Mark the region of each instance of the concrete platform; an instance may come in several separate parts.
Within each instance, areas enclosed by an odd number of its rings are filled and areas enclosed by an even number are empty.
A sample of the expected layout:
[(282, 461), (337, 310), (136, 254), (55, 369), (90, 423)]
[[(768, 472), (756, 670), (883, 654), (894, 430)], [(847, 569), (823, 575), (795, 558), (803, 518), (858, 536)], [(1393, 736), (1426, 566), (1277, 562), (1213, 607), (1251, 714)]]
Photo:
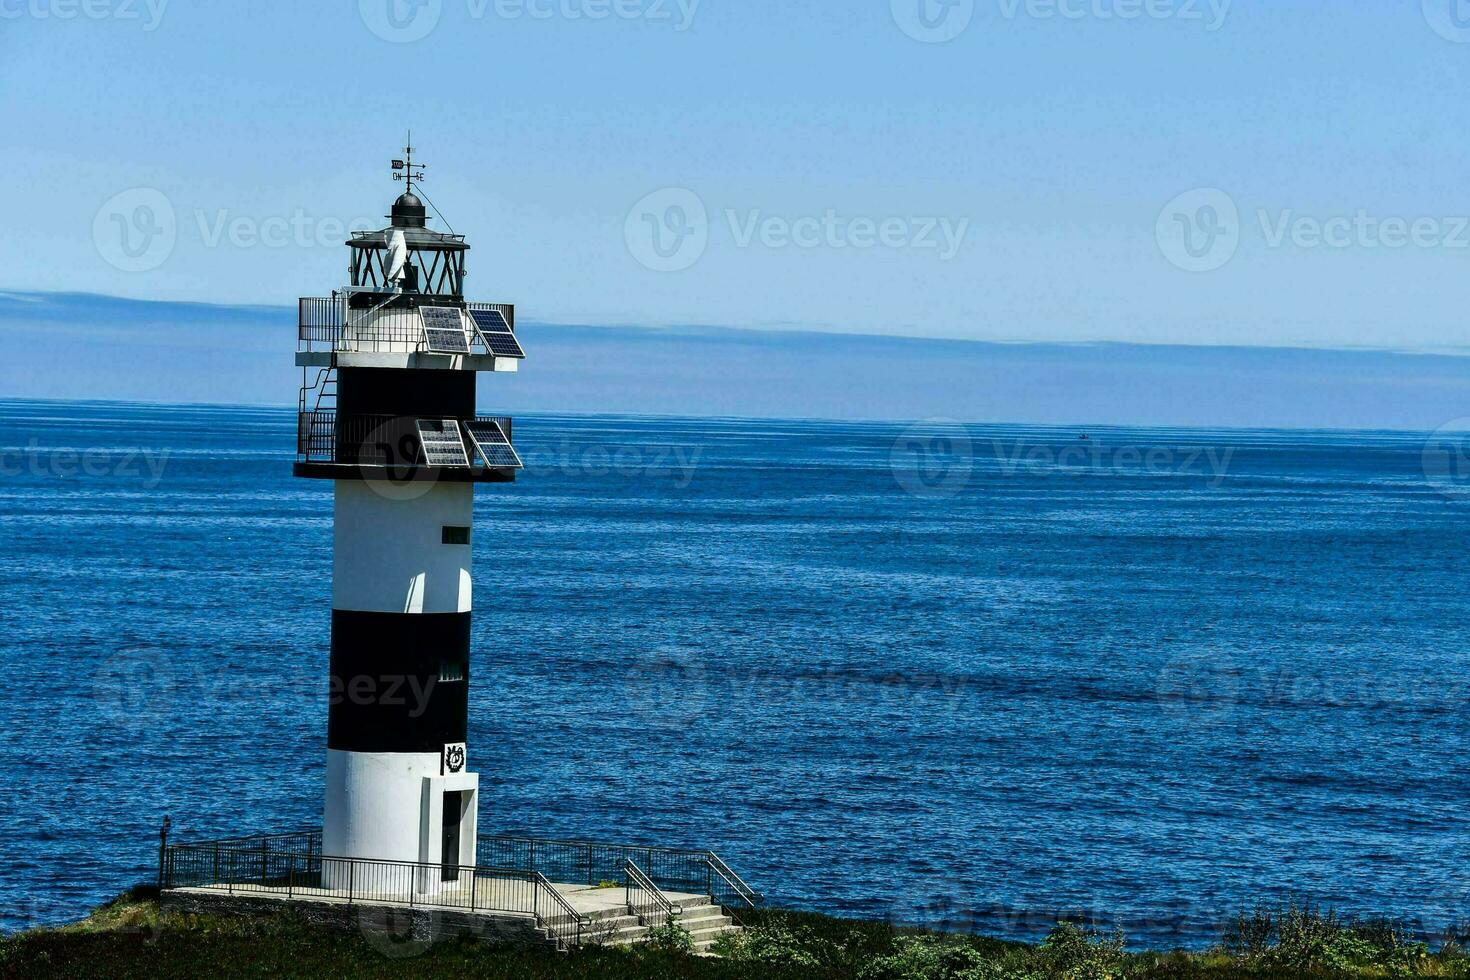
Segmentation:
[[(544, 923), (525, 910), (531, 907), (532, 891), (525, 880), (466, 875), (460, 882), (442, 883), (432, 892), (416, 892), (411, 901), (375, 891), (370, 887), (347, 889), (246, 884), (173, 888), (164, 892), (166, 902), (191, 911), (248, 914), (288, 905), (319, 924), (361, 931), (364, 926), (363, 909), (408, 913), (410, 931), (435, 936), (446, 930), (502, 941), (555, 943)], [(642, 921), (628, 910), (624, 887), (602, 888), (581, 884), (551, 883), (558, 894), (585, 922), (582, 940), (583, 944), (628, 945), (642, 941), (656, 921)], [(678, 910), (678, 922), (691, 933), (698, 951), (707, 952), (721, 935), (739, 929), (728, 916), (705, 895), (665, 892), (665, 896)], [(541, 909), (542, 916), (554, 924), (571, 920), (558, 907)]]

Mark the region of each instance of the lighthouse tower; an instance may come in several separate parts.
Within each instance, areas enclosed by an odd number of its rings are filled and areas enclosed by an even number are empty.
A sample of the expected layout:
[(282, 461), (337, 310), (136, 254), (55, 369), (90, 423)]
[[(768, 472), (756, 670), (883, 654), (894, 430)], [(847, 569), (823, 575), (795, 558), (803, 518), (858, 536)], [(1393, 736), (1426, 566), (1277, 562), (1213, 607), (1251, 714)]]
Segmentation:
[(302, 298), (297, 363), (303, 370), (296, 476), (333, 482), (335, 501), (326, 786), (322, 852), (335, 857), (410, 862), (439, 866), (440, 872), (417, 886), (428, 891), (457, 878), (459, 866), (474, 864), (479, 782), (467, 733), (472, 591), (472, 514), (475, 484), (511, 482), (523, 464), (511, 444), (511, 420), (476, 414), (476, 384), (480, 373), (516, 371), (522, 358), (512, 305), (465, 301), (466, 243), (463, 236), (429, 228), (425, 205), (415, 191), (424, 174), (410, 147), (393, 165), (394, 179), (406, 182), (387, 227), (351, 237), (350, 283), (327, 298)]

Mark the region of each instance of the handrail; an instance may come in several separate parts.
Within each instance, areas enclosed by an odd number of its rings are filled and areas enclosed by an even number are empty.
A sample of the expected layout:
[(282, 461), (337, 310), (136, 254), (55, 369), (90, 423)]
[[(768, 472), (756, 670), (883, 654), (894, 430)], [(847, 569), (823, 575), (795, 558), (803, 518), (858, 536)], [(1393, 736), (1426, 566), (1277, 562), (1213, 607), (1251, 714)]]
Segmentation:
[[(532, 872), (539, 891), (543, 888), (552, 899), (554, 904), (560, 906), (564, 918), (570, 918), (575, 926), (575, 945), (580, 945), (584, 928), (589, 922), (589, 918), (578, 912), (541, 872)], [(544, 922), (549, 933), (557, 923), (550, 917), (542, 917), (538, 909), (533, 912), (539, 922)], [(564, 944), (565, 935), (560, 935), (557, 940), (560, 947)]]
[(746, 902), (752, 909), (760, 906), (760, 896), (732, 870), (714, 852), (707, 852), (708, 863), (712, 870), (730, 886), (742, 900)]
[[(665, 921), (671, 921), (677, 914), (675, 907), (653, 881), (631, 858), (624, 859), (625, 887), (625, 903), (633, 914), (638, 916), (641, 922), (646, 925), (649, 915), (662, 910), (666, 917)], [(651, 901), (634, 901), (634, 891), (648, 896)]]
[(481, 864), (515, 867), (543, 872), (565, 882), (583, 881), (592, 886), (607, 879), (626, 881), (626, 861), (632, 861), (662, 892), (704, 894), (733, 915), (733, 909), (760, 906), (764, 898), (734, 873), (724, 861), (711, 851), (639, 845), (623, 845), (574, 840), (554, 840), (508, 835), (480, 835), (477, 848), (477, 858)]

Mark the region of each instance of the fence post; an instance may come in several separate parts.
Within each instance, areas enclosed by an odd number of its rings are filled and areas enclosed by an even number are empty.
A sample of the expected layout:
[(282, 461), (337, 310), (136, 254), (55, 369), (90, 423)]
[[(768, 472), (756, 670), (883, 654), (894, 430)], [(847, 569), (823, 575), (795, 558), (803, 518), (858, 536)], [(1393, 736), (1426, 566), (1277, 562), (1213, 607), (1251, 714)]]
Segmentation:
[(586, 846), (587, 857), (586, 861), (587, 867), (587, 885), (594, 885), (598, 883), (594, 880), (594, 864), (593, 847), (589, 842)]
[(478, 875), (475, 873), (475, 869), (471, 868), (471, 896), (470, 909), (473, 913), (476, 907)]
[(294, 888), (294, 856), (288, 857), (288, 899), (293, 898)]
[(348, 896), (347, 900), (350, 905), (353, 901), (354, 896), (355, 874), (355, 866), (356, 862), (348, 860), (349, 868)]
[(166, 814), (163, 820), (160, 830), (159, 864), (158, 885), (160, 891), (164, 888), (166, 879), (165, 872), (168, 845), (167, 844), (168, 837), (171, 827), (170, 817)]

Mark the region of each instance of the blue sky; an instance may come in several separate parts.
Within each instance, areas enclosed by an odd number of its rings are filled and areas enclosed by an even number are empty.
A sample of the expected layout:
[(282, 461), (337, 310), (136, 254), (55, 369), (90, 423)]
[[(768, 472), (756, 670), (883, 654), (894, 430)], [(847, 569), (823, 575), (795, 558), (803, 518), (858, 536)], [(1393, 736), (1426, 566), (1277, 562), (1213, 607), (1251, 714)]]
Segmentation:
[(0, 288), (281, 306), (329, 290), (346, 276), (340, 226), (382, 216), (395, 192), (386, 167), (410, 125), (430, 171), (427, 193), (474, 246), (469, 287), (476, 299), (512, 301), (526, 320), (599, 324), (694, 324), (978, 339), (1457, 349), (1465, 346), (1470, 253), (1464, 173), (1470, 33), (1439, 0), (964, 0), (927, 7), (929, 30), (911, 0), (326, 0), (314, 3), (135, 0), (0, 0), (0, 83), (4, 83), (9, 183)]

